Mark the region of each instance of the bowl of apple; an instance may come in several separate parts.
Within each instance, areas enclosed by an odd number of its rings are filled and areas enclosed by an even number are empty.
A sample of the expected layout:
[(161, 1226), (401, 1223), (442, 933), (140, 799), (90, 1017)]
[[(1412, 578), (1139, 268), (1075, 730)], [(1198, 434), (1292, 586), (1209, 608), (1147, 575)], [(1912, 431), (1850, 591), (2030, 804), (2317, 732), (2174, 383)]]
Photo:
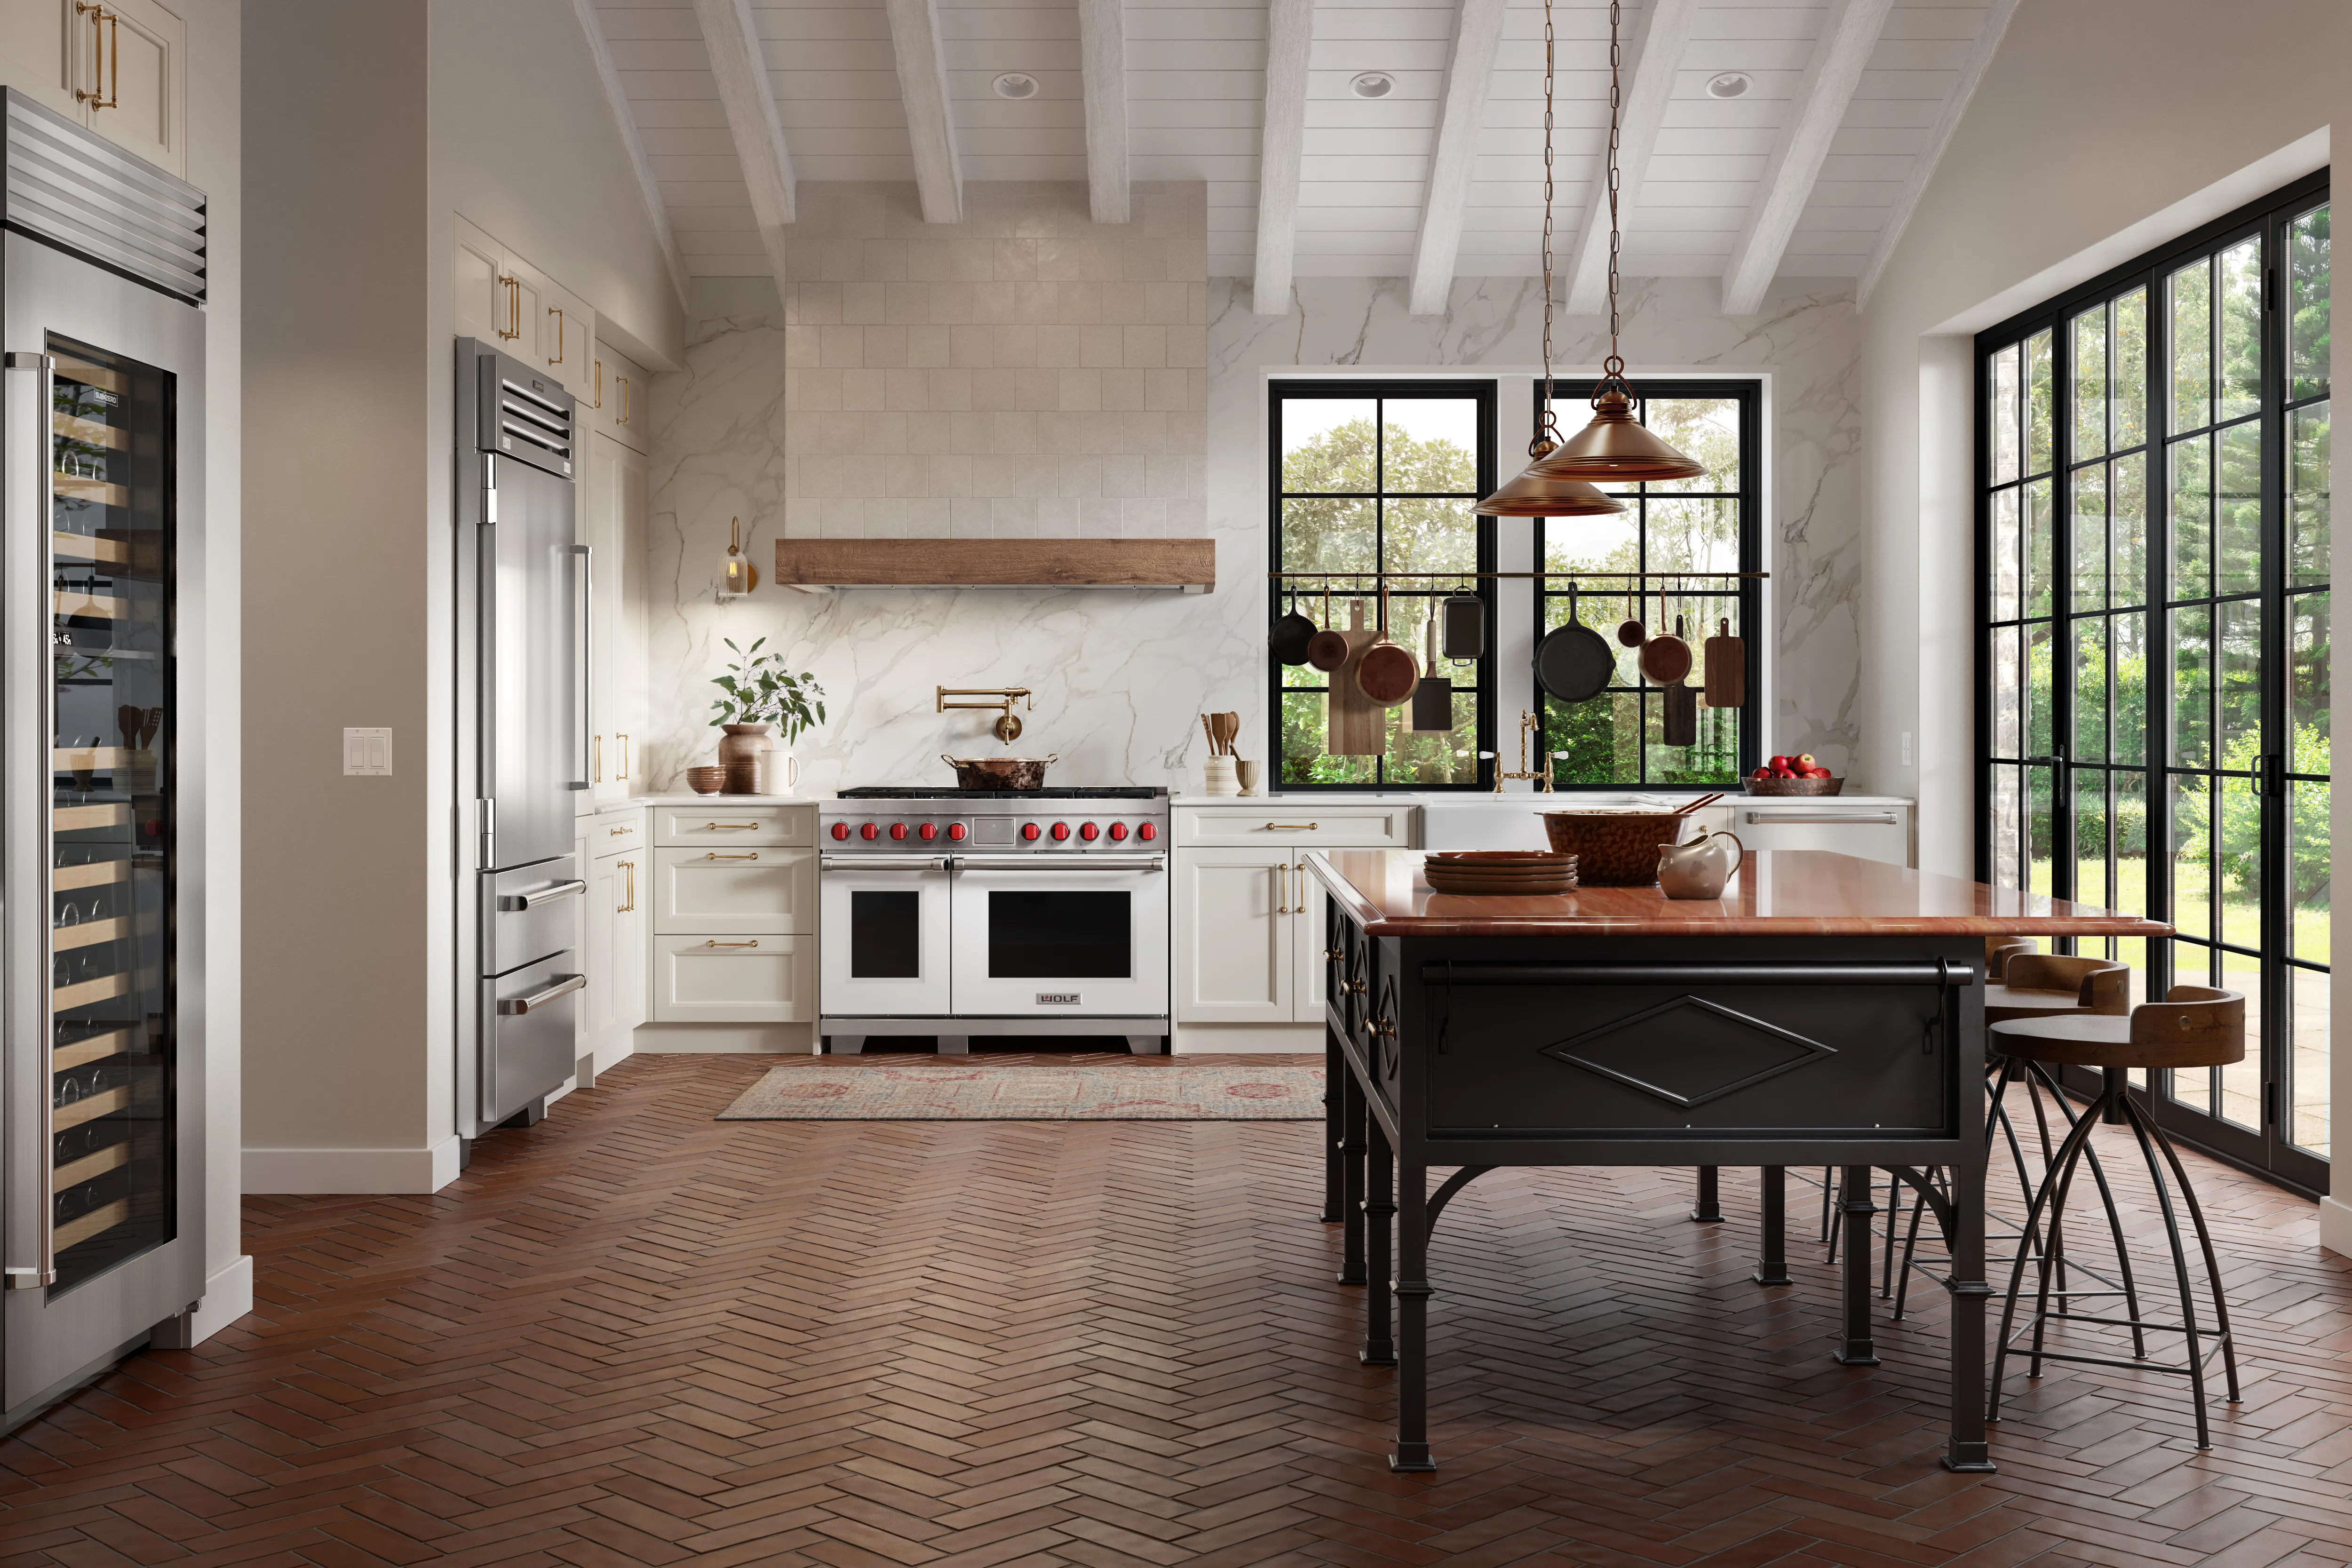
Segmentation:
[(1835, 777), (1809, 752), (1793, 755), (1776, 755), (1756, 769), (1741, 782), (1750, 796), (1824, 796), (1839, 795), (1844, 780)]

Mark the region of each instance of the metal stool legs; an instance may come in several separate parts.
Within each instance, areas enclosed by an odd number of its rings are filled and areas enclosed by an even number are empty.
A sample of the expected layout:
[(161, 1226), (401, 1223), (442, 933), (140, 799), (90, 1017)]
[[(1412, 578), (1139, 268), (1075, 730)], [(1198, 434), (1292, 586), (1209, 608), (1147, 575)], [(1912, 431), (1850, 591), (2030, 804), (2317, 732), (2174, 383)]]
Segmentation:
[[(2172, 1144), (2145, 1108), (2131, 1099), (2119, 1075), (2111, 1076), (2098, 1104), (2076, 1117), (2028, 1208), (2025, 1230), (2031, 1236), (2047, 1208), (2050, 1241), (2037, 1258), (2037, 1286), (2032, 1320), (2021, 1328), (2014, 1322), (2030, 1254), (2021, 1247), (2013, 1262), (1992, 1367), (1987, 1419), (1998, 1421), (2006, 1362), (2013, 1352), (2028, 1357), (2028, 1377), (2039, 1377), (2043, 1360), (2184, 1374), (2192, 1385), (2197, 1447), (2210, 1447), (2204, 1372), (2214, 1353), (2223, 1358), (2228, 1401), (2238, 1402), (2240, 1386), (2218, 1262), (2200, 1205)], [(2126, 1319), (2051, 1309), (2050, 1297), (2067, 1293), (2053, 1289), (2066, 1200), (2095, 1130), (2105, 1115), (2117, 1114), (2133, 1131), (2159, 1203), (2173, 1262), (2180, 1312), (2179, 1322), (2147, 1322), (2134, 1305)], [(2049, 1350), (2045, 1332), (2052, 1322), (2074, 1322), (2131, 1328), (2137, 1340), (2145, 1331), (2175, 1332), (2184, 1335), (2186, 1355), (2180, 1364)], [(2213, 1307), (2213, 1328), (2201, 1329), (2173, 1190), (2189, 1218), (2204, 1264)], [(2015, 1342), (2030, 1333), (2031, 1348), (2018, 1352)]]

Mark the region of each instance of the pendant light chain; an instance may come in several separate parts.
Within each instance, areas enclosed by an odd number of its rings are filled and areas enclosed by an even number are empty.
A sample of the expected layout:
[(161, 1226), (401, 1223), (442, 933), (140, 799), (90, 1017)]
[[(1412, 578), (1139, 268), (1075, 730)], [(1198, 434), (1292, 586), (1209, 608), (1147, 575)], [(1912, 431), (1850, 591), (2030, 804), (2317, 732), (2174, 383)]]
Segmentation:
[(1542, 229), (1544, 399), (1542, 417), (1543, 435), (1530, 447), (1530, 456), (1538, 455), (1537, 447), (1553, 447), (1560, 441), (1553, 409), (1552, 341), (1553, 317), (1554, 89), (1555, 43), (1552, 0), (1544, 0), (1545, 72), (1544, 79), (1543, 221)]
[[(1610, 127), (1607, 149), (1606, 187), (1610, 216), (1610, 241), (1607, 281), (1610, 307), (1611, 352), (1604, 364), (1603, 387), (1612, 380), (1622, 384), (1623, 362), (1619, 353), (1620, 213), (1621, 30), (1621, 0), (1610, 0), (1611, 44)], [(1548, 65), (1547, 110), (1549, 126), (1549, 68)], [(1601, 387), (1595, 388), (1597, 401)]]

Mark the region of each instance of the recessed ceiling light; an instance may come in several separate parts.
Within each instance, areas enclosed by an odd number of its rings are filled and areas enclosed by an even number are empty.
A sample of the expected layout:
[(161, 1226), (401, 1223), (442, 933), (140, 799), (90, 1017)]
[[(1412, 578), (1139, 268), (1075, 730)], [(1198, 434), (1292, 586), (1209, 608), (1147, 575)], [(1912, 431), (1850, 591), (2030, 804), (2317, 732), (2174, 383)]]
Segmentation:
[(1394, 79), (1386, 72), (1372, 71), (1360, 74), (1353, 78), (1349, 84), (1350, 91), (1360, 99), (1379, 100), (1391, 95), (1395, 86)]
[(1024, 73), (1013, 72), (997, 76), (993, 81), (993, 89), (998, 96), (1010, 100), (1024, 100), (1035, 96), (1039, 90), (1039, 84), (1034, 78)]
[(1710, 96), (1721, 100), (1737, 99), (1746, 94), (1753, 84), (1750, 76), (1740, 72), (1726, 72), (1714, 77), (1706, 82), (1706, 89)]

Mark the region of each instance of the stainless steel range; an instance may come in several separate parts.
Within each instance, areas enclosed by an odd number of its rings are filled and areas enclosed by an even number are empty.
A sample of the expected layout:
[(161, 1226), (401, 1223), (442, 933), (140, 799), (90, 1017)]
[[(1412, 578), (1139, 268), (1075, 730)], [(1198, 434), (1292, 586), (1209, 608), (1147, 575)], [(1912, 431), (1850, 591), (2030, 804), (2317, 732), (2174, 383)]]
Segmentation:
[(848, 790), (820, 806), (822, 954), (818, 1031), (830, 1053), (858, 1053), (869, 1035), (936, 1035), (941, 1053), (963, 1053), (972, 1035), (1123, 1035), (1137, 1054), (1164, 1051), (1170, 1028), (1169, 800), (1164, 789), (1122, 788), (997, 791), (874, 788)]

